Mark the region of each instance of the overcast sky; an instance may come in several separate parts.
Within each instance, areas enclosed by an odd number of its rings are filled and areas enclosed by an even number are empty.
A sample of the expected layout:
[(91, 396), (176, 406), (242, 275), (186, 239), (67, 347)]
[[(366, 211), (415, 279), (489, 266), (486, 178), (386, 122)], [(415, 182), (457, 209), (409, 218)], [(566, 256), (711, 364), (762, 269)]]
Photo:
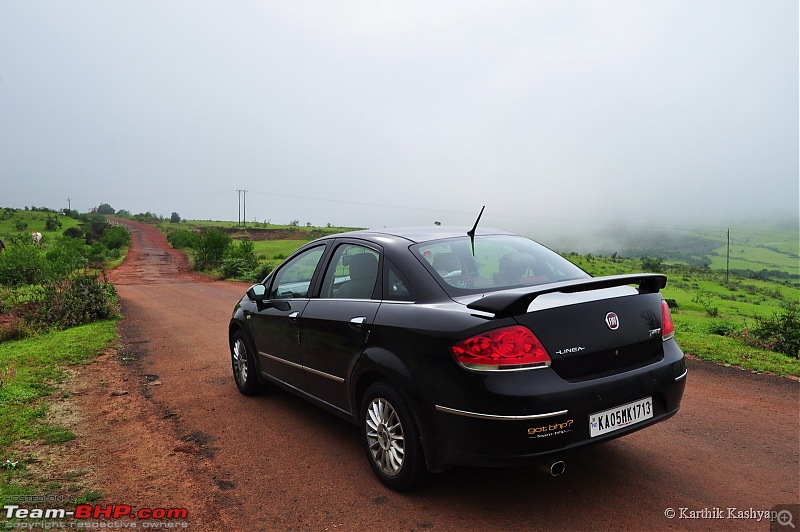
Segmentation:
[(42, 206), (87, 211), (103, 202), (135, 213), (148, 211), (168, 217), (174, 210), (187, 219), (238, 220), (239, 189), (246, 190), (247, 220), (373, 227), (441, 223), (471, 225), (482, 205), (487, 205), (482, 224), (507, 228), (553, 224), (580, 230), (582, 224), (687, 225), (702, 218), (729, 225), (750, 214), (799, 215), (798, 0), (394, 1), (64, 1), (0, 0), (0, 207)]

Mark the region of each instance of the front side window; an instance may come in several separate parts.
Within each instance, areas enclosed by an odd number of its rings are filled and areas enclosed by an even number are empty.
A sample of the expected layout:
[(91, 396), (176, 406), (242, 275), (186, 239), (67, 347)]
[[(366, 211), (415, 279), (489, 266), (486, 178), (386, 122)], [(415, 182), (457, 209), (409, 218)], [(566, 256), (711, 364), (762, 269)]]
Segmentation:
[(273, 281), (269, 297), (271, 299), (307, 298), (312, 279), (326, 246), (318, 246), (304, 252), (288, 261), (276, 274)]
[(587, 273), (553, 251), (524, 237), (509, 235), (477, 236), (474, 241), (474, 252), (469, 238), (465, 237), (419, 244), (412, 248), (423, 263), (446, 290), (453, 295), (458, 295), (536, 285), (587, 277)]

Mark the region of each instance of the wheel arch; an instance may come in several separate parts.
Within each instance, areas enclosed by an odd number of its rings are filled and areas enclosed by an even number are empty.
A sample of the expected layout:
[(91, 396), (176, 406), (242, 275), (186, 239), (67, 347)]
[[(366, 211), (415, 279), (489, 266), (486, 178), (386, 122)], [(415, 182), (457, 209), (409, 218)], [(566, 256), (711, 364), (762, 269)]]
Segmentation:
[(405, 401), (411, 411), (414, 423), (419, 433), (427, 468), (431, 472), (438, 472), (447, 469), (438, 464), (435, 440), (432, 421), (427, 414), (427, 409), (418, 392), (416, 384), (412, 378), (409, 369), (397, 355), (388, 350), (381, 348), (372, 348), (365, 351), (354, 369), (350, 392), (354, 418), (359, 423), (360, 410), (363, 399), (368, 389), (374, 384), (381, 381), (386, 382), (394, 388)]

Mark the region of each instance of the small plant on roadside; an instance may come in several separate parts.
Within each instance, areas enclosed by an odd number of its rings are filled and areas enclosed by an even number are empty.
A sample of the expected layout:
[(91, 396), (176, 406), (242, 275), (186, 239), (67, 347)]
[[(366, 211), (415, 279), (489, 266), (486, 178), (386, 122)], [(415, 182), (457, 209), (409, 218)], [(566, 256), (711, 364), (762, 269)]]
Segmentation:
[(720, 336), (735, 337), (740, 333), (741, 328), (742, 327), (731, 321), (723, 319), (714, 319), (709, 322), (707, 329), (708, 333), (711, 334)]
[(168, 241), (173, 248), (178, 249), (196, 249), (197, 246), (200, 240), (200, 235), (193, 231), (182, 229), (181, 230), (169, 231), (168, 236)]
[(199, 270), (212, 269), (220, 266), (222, 260), (232, 241), (232, 237), (226, 233), (215, 229), (209, 229), (202, 232), (196, 249), (195, 262), (195, 268)]
[(770, 318), (760, 317), (755, 318), (756, 323), (753, 327), (744, 329), (740, 336), (742, 340), (749, 345), (775, 352), (779, 352), (794, 358), (800, 358), (800, 310), (797, 304), (793, 304), (781, 313), (775, 311)]
[(655, 258), (643, 256), (641, 259), (641, 267), (643, 271), (648, 272), (659, 273), (663, 271), (664, 267), (663, 260), (659, 258)]
[(50, 277), (51, 267), (45, 256), (38, 247), (28, 242), (20, 239), (15, 239), (12, 246), (7, 246), (5, 251), (0, 256), (0, 285), (13, 286), (19, 286), (27, 284), (37, 284), (45, 281)]
[(48, 297), (40, 303), (33, 318), (34, 322), (45, 327), (66, 328), (114, 317), (118, 314), (116, 290), (113, 285), (104, 280), (99, 279), (94, 275), (81, 275), (62, 281), (58, 281), (51, 284)]
[(5, 369), (0, 370), (0, 387), (1, 389), (4, 385), (6, 383), (16, 375), (16, 371), (14, 367), (14, 360), (9, 360), (6, 365)]
[(692, 301), (698, 304), (703, 307), (707, 315), (713, 318), (719, 317), (719, 308), (712, 305), (712, 298), (711, 294), (703, 290), (698, 290), (695, 296)]

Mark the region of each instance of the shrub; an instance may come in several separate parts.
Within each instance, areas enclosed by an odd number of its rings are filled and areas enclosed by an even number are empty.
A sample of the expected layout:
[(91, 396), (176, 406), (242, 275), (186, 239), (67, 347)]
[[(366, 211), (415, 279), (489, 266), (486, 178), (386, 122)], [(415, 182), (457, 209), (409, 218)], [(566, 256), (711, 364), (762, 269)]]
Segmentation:
[(741, 328), (736, 323), (722, 319), (714, 319), (709, 321), (707, 328), (709, 334), (732, 337), (738, 335)]
[(231, 236), (216, 229), (208, 229), (203, 231), (200, 235), (197, 246), (195, 259), (196, 261), (195, 266), (198, 270), (214, 268), (219, 266), (228, 248), (231, 244), (232, 240)]
[(81, 275), (62, 281), (53, 282), (49, 287), (49, 295), (37, 307), (33, 320), (37, 324), (47, 327), (67, 328), (100, 320), (111, 318), (117, 315), (117, 298), (116, 291), (112, 284), (93, 275)]
[(79, 239), (83, 239), (84, 237), (83, 231), (77, 227), (70, 227), (63, 232), (63, 236), (70, 238)]
[(100, 240), (108, 249), (117, 250), (130, 245), (131, 238), (129, 233), (123, 226), (111, 226), (104, 231), (100, 239)]
[(49, 231), (56, 231), (62, 228), (62, 222), (55, 216), (48, 215), (47, 219), (45, 223), (45, 229)]
[(271, 273), (274, 268), (267, 262), (260, 262), (252, 271), (249, 276), (249, 280), (256, 282), (261, 282)]
[(62, 278), (68, 276), (70, 273), (87, 265), (87, 260), (84, 256), (86, 246), (81, 239), (64, 237), (57, 239), (50, 251), (46, 252), (46, 257), (50, 264), (54, 276)]
[(252, 270), (256, 267), (257, 261), (254, 250), (254, 245), (249, 239), (245, 238), (237, 243), (229, 245), (223, 259), (220, 267), (221, 273), (224, 277), (237, 278), (248, 278), (252, 274)]
[(713, 318), (718, 317), (719, 313), (719, 308), (712, 305), (712, 296), (710, 293), (699, 289), (692, 301), (698, 304), (703, 307), (707, 315)]
[(87, 258), (90, 264), (97, 266), (99, 266), (111, 257), (109, 250), (102, 241), (97, 241), (90, 244), (87, 254)]
[(51, 273), (50, 265), (39, 248), (29, 243), (18, 240), (13, 246), (9, 246), (0, 256), (0, 284), (10, 286), (19, 286), (27, 284), (36, 284), (49, 280)]
[(183, 230), (171, 231), (168, 235), (168, 241), (173, 248), (178, 249), (195, 249), (200, 241), (200, 236), (198, 233), (188, 230), (181, 229)]
[(663, 271), (664, 267), (663, 260), (659, 258), (654, 258), (643, 256), (641, 259), (641, 266), (643, 271), (648, 272), (659, 273)]
[(776, 352), (782, 353), (795, 358), (800, 358), (800, 312), (797, 305), (791, 305), (782, 313), (774, 312), (772, 318), (755, 317), (756, 323), (754, 327), (745, 329), (741, 335), (742, 340), (749, 345)]

